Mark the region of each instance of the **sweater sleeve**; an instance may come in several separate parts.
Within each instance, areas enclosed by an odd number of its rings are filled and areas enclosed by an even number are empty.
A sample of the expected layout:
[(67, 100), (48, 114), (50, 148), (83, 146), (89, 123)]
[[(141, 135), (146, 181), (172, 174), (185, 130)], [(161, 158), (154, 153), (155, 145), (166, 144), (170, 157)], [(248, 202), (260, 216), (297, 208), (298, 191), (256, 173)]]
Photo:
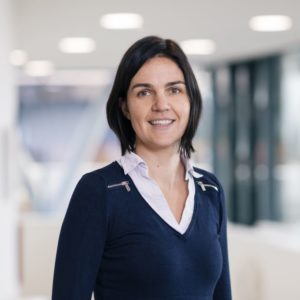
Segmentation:
[(216, 179), (218, 183), (220, 192), (220, 203), (221, 207), (220, 211), (221, 215), (221, 225), (219, 235), (219, 239), (221, 247), (223, 259), (223, 263), (222, 270), (220, 277), (217, 283), (214, 291), (213, 300), (232, 300), (231, 291), (230, 275), (229, 264), (228, 254), (227, 237), (227, 217), (226, 206), (225, 202), (224, 191), (220, 182)]
[(52, 300), (90, 300), (92, 295), (106, 239), (108, 223), (107, 218), (105, 198), (105, 187), (103, 178), (95, 174), (89, 173), (82, 176), (76, 186), (71, 198), (61, 229), (57, 250), (55, 265), (52, 294)]

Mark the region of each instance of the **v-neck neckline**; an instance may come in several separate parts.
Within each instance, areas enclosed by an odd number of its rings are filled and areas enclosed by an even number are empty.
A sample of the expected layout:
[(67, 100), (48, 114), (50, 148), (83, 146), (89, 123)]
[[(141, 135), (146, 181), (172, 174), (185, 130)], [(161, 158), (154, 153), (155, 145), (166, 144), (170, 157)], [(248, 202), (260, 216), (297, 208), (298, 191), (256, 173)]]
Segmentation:
[[(192, 177), (194, 181), (195, 186), (194, 203), (193, 211), (191, 220), (187, 228), (184, 233), (181, 233), (174, 228), (161, 217), (151, 206), (145, 199), (137, 188), (135, 184), (129, 174), (124, 174), (123, 172), (123, 176), (125, 176), (130, 183), (134, 190), (137, 195), (142, 198), (144, 203), (151, 211), (159, 220), (162, 223), (166, 226), (178, 236), (183, 239), (187, 239), (191, 233), (193, 227), (196, 220), (197, 212), (199, 204), (198, 203), (198, 198), (197, 200), (198, 193), (197, 188), (198, 190), (198, 185), (195, 178), (193, 177)], [(114, 162), (124, 171), (123, 170), (122, 165), (121, 167), (117, 161)]]

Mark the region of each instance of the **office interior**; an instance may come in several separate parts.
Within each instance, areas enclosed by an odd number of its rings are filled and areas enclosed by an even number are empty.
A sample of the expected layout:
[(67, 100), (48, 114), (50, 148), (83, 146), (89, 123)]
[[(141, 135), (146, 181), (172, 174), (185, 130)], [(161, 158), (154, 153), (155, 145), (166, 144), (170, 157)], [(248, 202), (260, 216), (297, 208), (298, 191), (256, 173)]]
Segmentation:
[(74, 0), (51, 1), (47, 0), (0, 0), (0, 217), (0, 300), (51, 300), (52, 279), (57, 243), (60, 227), (74, 187), (83, 174), (106, 165), (121, 155), (119, 143), (106, 121), (105, 107), (117, 66), (125, 50), (137, 39), (146, 35), (157, 35), (176, 40), (186, 52), (197, 78), (203, 99), (203, 113), (193, 144), (196, 150), (192, 157), (195, 165), (214, 172), (222, 183), (225, 191), (228, 217), (228, 241), (233, 300), (300, 300), (300, 192), (298, 188), (300, 177), (300, 3), (292, 0), (280, 1), (244, 1), (230, 0), (209, 2), (190, 0), (180, 3), (168, 0), (163, 2)]

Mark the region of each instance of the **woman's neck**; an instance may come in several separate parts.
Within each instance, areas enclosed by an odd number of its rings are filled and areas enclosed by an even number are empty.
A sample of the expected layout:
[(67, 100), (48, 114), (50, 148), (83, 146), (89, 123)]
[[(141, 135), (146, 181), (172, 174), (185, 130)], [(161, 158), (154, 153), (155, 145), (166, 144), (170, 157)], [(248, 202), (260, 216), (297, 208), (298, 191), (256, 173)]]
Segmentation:
[(167, 150), (151, 151), (147, 149), (141, 148), (137, 148), (135, 152), (145, 161), (148, 167), (149, 173), (149, 177), (153, 178), (159, 185), (164, 187), (167, 190), (172, 190), (180, 181), (184, 180), (185, 174), (185, 167), (180, 157), (180, 153), (176, 151)]

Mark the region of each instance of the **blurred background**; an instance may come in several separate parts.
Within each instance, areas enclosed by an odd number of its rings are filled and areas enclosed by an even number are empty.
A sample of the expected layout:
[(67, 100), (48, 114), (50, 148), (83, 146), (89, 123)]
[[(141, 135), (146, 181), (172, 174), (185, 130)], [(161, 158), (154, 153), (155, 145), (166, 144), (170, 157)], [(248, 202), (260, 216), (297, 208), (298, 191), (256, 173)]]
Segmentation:
[(251, 1), (229, 0), (218, 1), (174, 0), (156, 1), (118, 0), (0, 0), (0, 249), (0, 300), (50, 300), (54, 264), (59, 230), (72, 192), (81, 175), (110, 163), (121, 155), (119, 143), (107, 125), (105, 107), (117, 66), (125, 50), (137, 39), (149, 34), (175, 39), (182, 47), (189, 58), (197, 78), (204, 101), (204, 111), (194, 142), (195, 152), (192, 157), (196, 165), (216, 173), (225, 188), (228, 216), (228, 237), (233, 296), (237, 300), (300, 300), (300, 294), (300, 72), (300, 2), (296, 0), (279, 0)]

